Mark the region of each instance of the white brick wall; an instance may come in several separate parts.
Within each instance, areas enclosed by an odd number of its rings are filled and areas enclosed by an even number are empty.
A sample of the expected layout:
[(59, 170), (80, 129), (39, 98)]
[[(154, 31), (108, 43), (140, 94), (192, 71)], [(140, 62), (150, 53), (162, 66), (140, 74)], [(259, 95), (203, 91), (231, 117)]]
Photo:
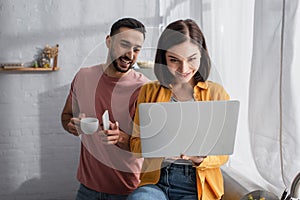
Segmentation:
[[(51, 81), (50, 79), (58, 75), (56, 73), (42, 74), (0, 73), (0, 109), (1, 110), (0, 121), (0, 199), (73, 199), (77, 188), (78, 184), (75, 178), (78, 159), (79, 147), (79, 143), (78, 139), (68, 134), (61, 128), (60, 119), (60, 113), (70, 86), (52, 87), (42, 82)], [(44, 87), (45, 93), (40, 89)]]
[[(65, 132), (62, 128), (60, 122), (60, 114), (66, 98), (71, 80), (82, 64), (87, 65), (97, 63), (105, 60), (106, 54), (104, 43), (105, 36), (109, 31), (111, 24), (117, 19), (124, 16), (132, 16), (144, 21), (147, 27), (158, 27), (159, 18), (155, 17), (156, 1), (149, 2), (145, 0), (139, 1), (131, 0), (119, 1), (89, 0), (85, 1), (75, 0), (53, 0), (49, 1), (31, 0), (0, 0), (0, 63), (7, 62), (31, 62), (37, 53), (38, 48), (42, 48), (47, 44), (53, 45), (60, 44), (58, 63), (62, 70), (54, 72), (0, 72), (0, 200), (52, 200), (59, 199), (64, 200), (73, 199), (79, 184), (76, 179), (76, 172), (79, 155), (79, 140)], [(151, 43), (156, 44), (155, 40), (148, 35)], [(99, 48), (90, 53), (90, 51), (100, 43)]]
[[(11, 92), (12, 99), (11, 103), (5, 102), (0, 104), (1, 111), (0, 142), (0, 154), (1, 158), (0, 167), (0, 199), (73, 199), (77, 188), (78, 184), (75, 178), (78, 159), (79, 147), (79, 140), (68, 134), (61, 128), (60, 119), (60, 113), (69, 87), (59, 87), (46, 92), (38, 93), (34, 92), (29, 95), (24, 95), (28, 90), (22, 90), (23, 92), (19, 94)], [(16, 84), (22, 75), (22, 73), (14, 78)], [(10, 99), (1, 92), (0, 99)], [(0, 82), (2, 86), (6, 84), (1, 78)], [(1, 74), (1, 76), (10, 76), (7, 74)], [(45, 74), (43, 78), (50, 75)], [(18, 101), (13, 100), (18, 97)], [(30, 92), (34, 86), (28, 91)]]

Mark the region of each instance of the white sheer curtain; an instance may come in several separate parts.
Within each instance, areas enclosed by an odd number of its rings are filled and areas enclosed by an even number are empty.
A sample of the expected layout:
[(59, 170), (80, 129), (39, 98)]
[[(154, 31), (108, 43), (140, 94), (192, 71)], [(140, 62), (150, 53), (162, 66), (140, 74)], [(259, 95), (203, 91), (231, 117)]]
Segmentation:
[(300, 170), (300, 123), (300, 93), (297, 87), (300, 83), (299, 75), (300, 75), (300, 49), (300, 2), (295, 0), (211, 0), (188, 0), (180, 1), (172, 0), (166, 1), (160, 0), (161, 29), (169, 23), (180, 18), (191, 18), (198, 22), (204, 33), (207, 40), (209, 52), (213, 63), (213, 67), (211, 79), (220, 83), (226, 88), (232, 99), (240, 99), (241, 105), (235, 151), (227, 165), (255, 182), (264, 188), (280, 196), (285, 188), (290, 188), (293, 178)]
[(278, 189), (281, 189), (285, 187), (290, 188), (292, 180), (300, 170), (300, 123), (300, 107), (298, 104), (300, 97), (298, 86), (300, 82), (298, 77), (300, 61), (298, 54), (300, 53), (300, 29), (299, 25), (300, 9), (299, 1), (287, 0), (269, 0), (267, 1), (256, 1), (255, 12), (253, 58), (249, 100), (249, 121), (251, 136), (251, 142), (252, 150), (255, 162), (260, 173), (264, 178)]
[(299, 123), (300, 111), (299, 101), (300, 97), (298, 87), (300, 79), (296, 76), (300, 74), (300, 59), (298, 55), (300, 48), (300, 6), (298, 1), (290, 0), (249, 0), (245, 1), (233, 0), (202, 0), (203, 29), (207, 39), (211, 57), (220, 76), (222, 83), (233, 99), (240, 99), (241, 105), (239, 122), (234, 155), (232, 155), (228, 165), (266, 189), (271, 191), (280, 196), (285, 188), (290, 188), (293, 178), (300, 170), (300, 147), (300, 127)]
[(185, 19), (189, 18), (195, 20), (200, 26), (201, 24), (201, 16), (202, 5), (201, 0), (159, 0), (160, 14), (162, 20), (161, 23), (161, 31), (170, 23), (176, 20), (181, 19)]
[(230, 95), (232, 99), (236, 99), (240, 100), (240, 109), (238, 126), (234, 154), (230, 156), (227, 166), (236, 170), (246, 177), (254, 181), (258, 184), (265, 184), (265, 180), (260, 175), (256, 167), (251, 150), (249, 126), (248, 117), (249, 109), (249, 86), (251, 71), (251, 65), (253, 42), (254, 2), (254, 0), (203, 0), (202, 8), (203, 20), (203, 30), (207, 40), (209, 49), (213, 64), (213, 68), (220, 78), (219, 79), (212, 76), (213, 81), (216, 81), (223, 85)]

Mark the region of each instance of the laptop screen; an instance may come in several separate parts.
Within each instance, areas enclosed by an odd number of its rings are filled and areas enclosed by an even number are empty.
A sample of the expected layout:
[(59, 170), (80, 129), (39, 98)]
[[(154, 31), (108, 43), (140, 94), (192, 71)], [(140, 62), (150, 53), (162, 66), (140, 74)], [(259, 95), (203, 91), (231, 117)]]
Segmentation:
[(238, 118), (239, 108), (239, 101), (235, 100), (230, 100), (228, 101), (207, 101), (173, 102), (147, 103), (143, 103), (139, 104), (140, 130), (142, 153), (142, 157), (167, 157), (178, 156), (182, 154), (189, 156), (227, 155), (233, 154)]

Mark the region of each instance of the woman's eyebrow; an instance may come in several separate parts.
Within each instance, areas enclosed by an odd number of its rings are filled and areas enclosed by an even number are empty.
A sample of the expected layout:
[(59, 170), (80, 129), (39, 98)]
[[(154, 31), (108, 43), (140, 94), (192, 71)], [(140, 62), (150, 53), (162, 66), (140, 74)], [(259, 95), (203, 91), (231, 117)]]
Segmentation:
[(178, 59), (176, 56), (168, 55), (168, 57)]
[(190, 56), (188, 57), (192, 57), (197, 55), (197, 53), (195, 53)]
[[(179, 59), (179, 58), (178, 57), (180, 57), (182, 57), (178, 55), (179, 56), (177, 57), (177, 54), (176, 56), (174, 55), (168, 55), (168, 57)], [(199, 53), (195, 53), (191, 55), (186, 58), (190, 58), (195, 56)], [(172, 53), (170, 54), (174, 54), (176, 53)]]

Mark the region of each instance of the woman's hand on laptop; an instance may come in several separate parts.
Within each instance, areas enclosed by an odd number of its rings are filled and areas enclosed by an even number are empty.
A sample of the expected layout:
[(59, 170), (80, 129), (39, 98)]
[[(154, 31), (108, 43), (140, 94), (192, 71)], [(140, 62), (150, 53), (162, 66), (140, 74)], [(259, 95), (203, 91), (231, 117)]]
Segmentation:
[(192, 161), (195, 166), (199, 166), (203, 161), (206, 157), (207, 156), (188, 156), (181, 154), (181, 159), (190, 160)]

